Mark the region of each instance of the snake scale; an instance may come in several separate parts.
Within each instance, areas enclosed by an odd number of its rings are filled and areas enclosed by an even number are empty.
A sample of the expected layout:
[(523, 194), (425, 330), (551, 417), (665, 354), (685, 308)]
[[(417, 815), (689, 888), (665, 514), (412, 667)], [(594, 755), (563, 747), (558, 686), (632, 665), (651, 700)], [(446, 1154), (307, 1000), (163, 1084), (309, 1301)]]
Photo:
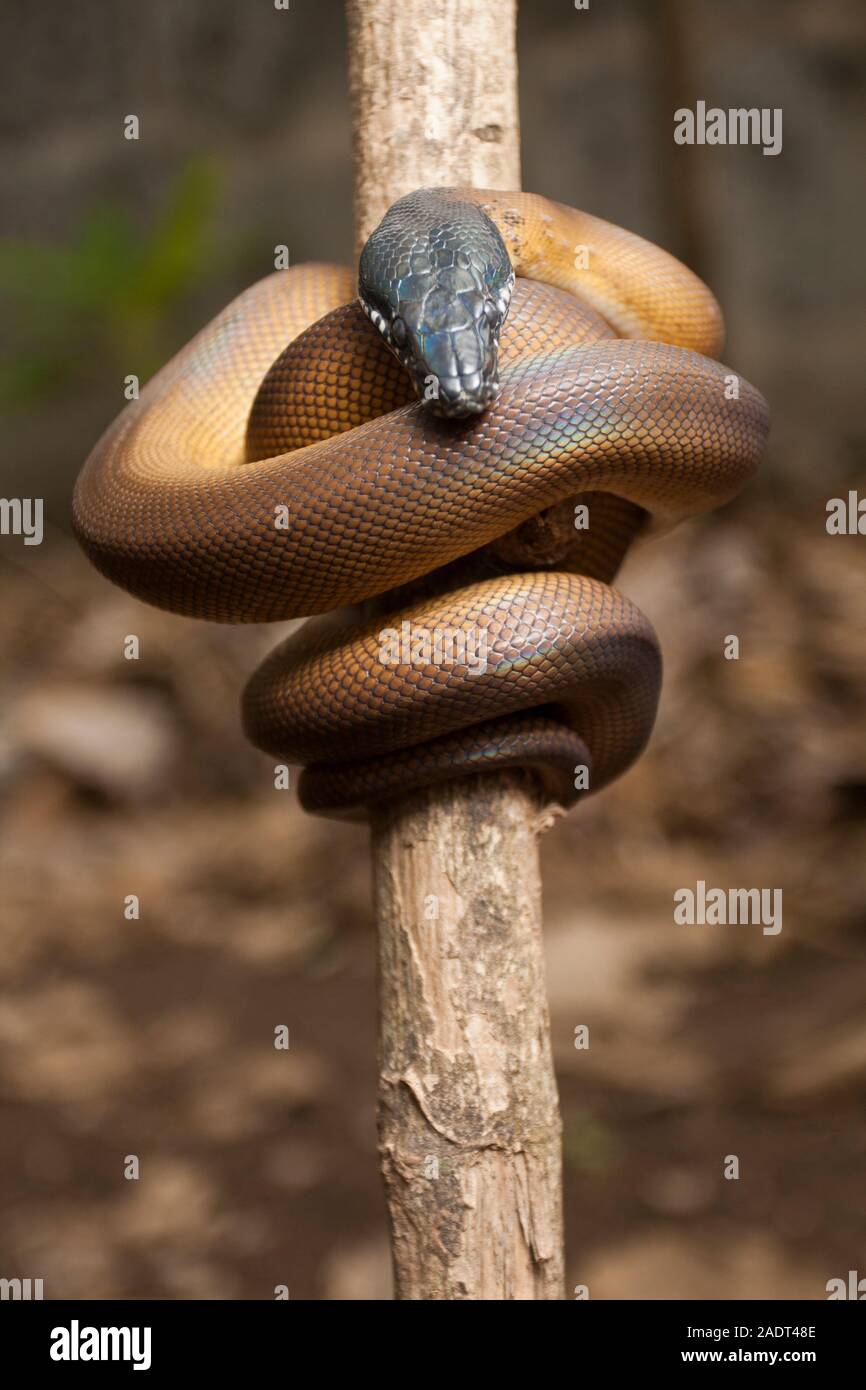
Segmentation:
[[(256, 746), (304, 767), (299, 790), (306, 809), (332, 815), (362, 815), (376, 802), (437, 781), (504, 766), (533, 769), (549, 797), (568, 805), (579, 795), (575, 768), (586, 767), (590, 790), (601, 788), (636, 759), (652, 729), (661, 679), (661, 655), (650, 623), (610, 584), (632, 538), (648, 524), (662, 528), (729, 500), (755, 471), (765, 445), (768, 412), (760, 393), (715, 360), (723, 337), (720, 311), (708, 288), (671, 256), (627, 231), (534, 195), (467, 189), (423, 189), (396, 202), (362, 252), (359, 281), (345, 268), (314, 263), (275, 273), (241, 294), (159, 372), (103, 435), (79, 476), (72, 509), (76, 534), (98, 570), (139, 598), (177, 613), (224, 622), (262, 622), (311, 615), (254, 673), (242, 698), (245, 728)], [(483, 648), (484, 661), (469, 663), (470, 639)], [(445, 634), (451, 647), (429, 648), (430, 635)], [(385, 651), (386, 631), (404, 643)]]

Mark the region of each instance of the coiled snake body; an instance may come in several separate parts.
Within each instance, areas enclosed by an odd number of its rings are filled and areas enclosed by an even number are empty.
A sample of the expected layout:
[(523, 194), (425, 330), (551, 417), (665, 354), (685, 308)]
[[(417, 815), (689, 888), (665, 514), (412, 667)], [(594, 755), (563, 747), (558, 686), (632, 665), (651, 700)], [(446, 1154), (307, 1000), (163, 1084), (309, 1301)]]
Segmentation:
[[(531, 767), (563, 805), (575, 800), (578, 765), (594, 791), (629, 766), (652, 728), (660, 681), (660, 655), (652, 628), (632, 603), (609, 586), (626, 548), (648, 517), (662, 527), (728, 500), (760, 460), (767, 431), (766, 406), (759, 392), (712, 359), (721, 346), (721, 313), (708, 289), (670, 256), (628, 232), (533, 195), (428, 188), (397, 203), (361, 255), (360, 306), (349, 269), (314, 264), (276, 273), (241, 294), (154, 378), (101, 438), (77, 481), (74, 527), (90, 558), (106, 576), (148, 602), (192, 617), (253, 623), (321, 613), (286, 640), (253, 676), (244, 695), (244, 721), (254, 744), (304, 766), (300, 797), (309, 810), (355, 815), (381, 799), (442, 779), (500, 767)], [(574, 529), (575, 505), (586, 504), (589, 527)]]

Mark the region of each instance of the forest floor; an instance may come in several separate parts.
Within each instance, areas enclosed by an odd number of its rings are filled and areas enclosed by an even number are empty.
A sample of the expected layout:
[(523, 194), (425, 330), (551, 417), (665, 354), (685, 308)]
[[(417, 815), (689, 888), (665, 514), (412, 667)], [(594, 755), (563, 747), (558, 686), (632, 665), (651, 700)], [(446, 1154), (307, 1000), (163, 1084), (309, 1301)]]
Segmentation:
[[(279, 631), (201, 625), (144, 608), (94, 575), (71, 543), (59, 539), (39, 552), (19, 548), (6, 571), (0, 627), (4, 716), (0, 734), (3, 906), (0, 964), (0, 1275), (44, 1278), (46, 1297), (266, 1298), (283, 1282), (295, 1298), (388, 1298), (391, 1278), (376, 1155), (374, 950), (366, 830), (304, 816), (292, 792), (274, 790), (272, 761), (247, 748), (238, 725), (238, 690)], [(592, 1298), (824, 1298), (826, 1280), (866, 1266), (866, 1020), (865, 650), (851, 636), (864, 585), (862, 542), (826, 538), (820, 517), (796, 519), (742, 511), (639, 548), (619, 581), (656, 624), (666, 658), (665, 694), (649, 753), (618, 785), (557, 823), (544, 841), (545, 921), (554, 1043), (564, 1122), (569, 1285), (588, 1284)], [(783, 930), (674, 923), (673, 892), (702, 880), (709, 886), (783, 889)], [(291, 1028), (287, 1053), (272, 1046), (277, 1025)], [(124, 637), (139, 637), (139, 660), (123, 659)], [(722, 656), (729, 634), (740, 637), (739, 661)], [(130, 1154), (141, 1163), (138, 1182), (123, 1178)], [(589, 1049), (573, 1046), (578, 1025), (589, 1025)], [(129, 894), (139, 898), (139, 917), (124, 916)]]

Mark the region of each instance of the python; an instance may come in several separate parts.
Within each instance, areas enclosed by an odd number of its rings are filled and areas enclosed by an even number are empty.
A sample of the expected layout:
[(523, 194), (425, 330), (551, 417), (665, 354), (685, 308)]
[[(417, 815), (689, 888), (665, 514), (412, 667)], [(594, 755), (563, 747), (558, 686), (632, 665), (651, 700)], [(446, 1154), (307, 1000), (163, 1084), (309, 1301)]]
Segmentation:
[[(281, 271), (247, 290), (152, 379), (103, 436), (78, 479), (73, 510), (75, 531), (90, 558), (106, 576), (148, 602), (191, 616), (227, 622), (262, 622), (314, 615), (255, 671), (242, 698), (245, 730), (256, 747), (304, 767), (298, 794), (307, 811), (362, 818), (380, 801), (438, 782), (508, 768), (528, 769), (550, 801), (568, 807), (577, 799), (573, 766), (591, 766), (594, 792), (613, 780), (638, 757), (652, 729), (661, 681), (661, 652), (649, 621), (611, 583), (631, 542), (647, 523), (662, 529), (733, 498), (757, 468), (768, 432), (766, 402), (743, 378), (734, 399), (725, 393), (731, 372), (714, 359), (723, 339), (720, 309), (707, 287), (665, 252), (623, 229), (532, 194), (465, 188), (424, 188), (396, 202), (364, 246), (359, 271), (313, 263)], [(419, 671), (378, 662), (380, 631), (410, 629), (486, 632), (484, 673), (444, 665)], [(574, 502), (592, 502), (592, 524), (545, 553), (558, 506), (572, 519)], [(574, 268), (574, 246), (590, 247), (587, 267)], [(273, 526), (277, 504), (293, 519), (288, 530)]]

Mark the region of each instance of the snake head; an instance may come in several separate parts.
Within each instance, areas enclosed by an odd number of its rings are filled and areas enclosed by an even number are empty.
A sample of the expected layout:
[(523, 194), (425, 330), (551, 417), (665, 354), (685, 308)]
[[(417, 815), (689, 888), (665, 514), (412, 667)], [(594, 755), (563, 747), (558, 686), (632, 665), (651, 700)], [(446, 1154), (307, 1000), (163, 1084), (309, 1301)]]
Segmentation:
[(395, 202), (363, 248), (359, 268), (359, 297), (362, 308), (410, 374), (418, 396), (436, 415), (459, 419), (485, 411), (499, 391), (498, 357), (499, 334), (508, 310), (515, 276), (498, 227), (479, 207), (458, 198), (448, 189), (422, 189)]

